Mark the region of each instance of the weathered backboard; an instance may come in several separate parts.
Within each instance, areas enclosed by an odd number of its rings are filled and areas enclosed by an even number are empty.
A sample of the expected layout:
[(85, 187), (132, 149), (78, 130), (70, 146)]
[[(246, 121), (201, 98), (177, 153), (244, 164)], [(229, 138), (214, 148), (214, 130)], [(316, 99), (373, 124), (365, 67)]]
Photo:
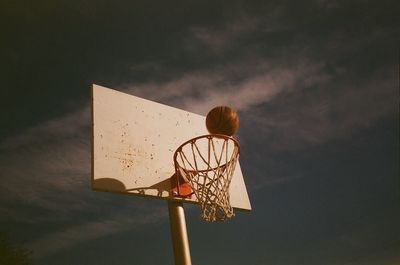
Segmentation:
[[(195, 195), (190, 198), (180, 198), (172, 196), (170, 179), (175, 173), (173, 157), (175, 150), (184, 142), (197, 136), (208, 134), (205, 125), (205, 117), (182, 110), (103, 87), (93, 84), (92, 99), (92, 190), (156, 197), (161, 199), (180, 200), (187, 202), (196, 202)], [(238, 162), (230, 187), (230, 193), (231, 205), (236, 209), (250, 210), (251, 207), (240, 166)]]

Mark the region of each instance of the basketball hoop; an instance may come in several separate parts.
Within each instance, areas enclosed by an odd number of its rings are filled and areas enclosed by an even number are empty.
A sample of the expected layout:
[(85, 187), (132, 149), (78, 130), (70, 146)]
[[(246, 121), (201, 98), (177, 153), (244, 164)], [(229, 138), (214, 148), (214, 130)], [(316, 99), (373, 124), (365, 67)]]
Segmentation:
[(230, 136), (218, 134), (212, 134), (196, 137), (184, 143), (175, 151), (174, 158), (175, 169), (177, 176), (182, 177), (191, 187), (201, 206), (201, 219), (211, 222), (227, 220), (234, 216), (233, 209), (230, 203), (230, 199), (229, 188), (231, 181), (240, 152), (240, 147), (238, 141)]

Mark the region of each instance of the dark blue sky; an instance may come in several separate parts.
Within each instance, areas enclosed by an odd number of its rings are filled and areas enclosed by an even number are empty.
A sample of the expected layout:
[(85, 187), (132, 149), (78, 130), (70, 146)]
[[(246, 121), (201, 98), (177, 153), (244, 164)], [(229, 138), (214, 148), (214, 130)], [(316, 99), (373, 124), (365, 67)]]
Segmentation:
[(94, 83), (204, 115), (213, 106), (226, 103), (237, 109), (242, 120), (238, 136), (242, 149), (240, 160), (253, 208), (252, 212), (239, 212), (232, 221), (222, 224), (208, 224), (199, 220), (197, 207), (188, 205), (186, 209), (193, 264), (349, 265), (400, 264), (399, 98), (399, 38), (398, 1), (136, 1), (17, 1), (0, 2), (1, 41), (0, 46), (1, 66), (0, 189), (0, 233), (9, 235), (12, 241), (32, 250), (35, 264), (174, 264), (166, 201), (95, 192), (90, 187), (90, 85)]

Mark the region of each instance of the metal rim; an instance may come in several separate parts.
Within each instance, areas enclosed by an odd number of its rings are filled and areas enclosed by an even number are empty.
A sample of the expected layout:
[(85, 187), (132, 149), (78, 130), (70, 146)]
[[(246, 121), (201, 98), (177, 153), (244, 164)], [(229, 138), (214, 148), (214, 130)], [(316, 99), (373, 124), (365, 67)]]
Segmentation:
[[(239, 140), (237, 140), (231, 136), (220, 134), (209, 134), (205, 135), (202, 135), (191, 139), (185, 142), (179, 146), (176, 150), (174, 154), (174, 162), (175, 170), (177, 171), (178, 166), (182, 168), (177, 162), (176, 158), (179, 152), (181, 152), (183, 147), (190, 143), (196, 142), (199, 139), (206, 138), (210, 139), (213, 138), (217, 138), (227, 140), (231, 140), (235, 143), (234, 144), (238, 149), (238, 154), (240, 154), (240, 145), (238, 141)], [(195, 172), (193, 171), (202, 172), (211, 171), (215, 169), (216, 168), (209, 168), (211, 169), (197, 170), (190, 170), (184, 169), (188, 172)], [(226, 164), (220, 166), (225, 166), (230, 163), (229, 162)]]

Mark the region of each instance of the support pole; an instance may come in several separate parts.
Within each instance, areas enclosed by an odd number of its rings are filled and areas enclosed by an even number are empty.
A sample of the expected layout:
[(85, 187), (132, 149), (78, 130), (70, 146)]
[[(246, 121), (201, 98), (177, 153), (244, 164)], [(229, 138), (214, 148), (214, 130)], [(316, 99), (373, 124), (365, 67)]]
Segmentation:
[(169, 211), (170, 223), (171, 234), (176, 265), (192, 265), (191, 260), (190, 251), (185, 218), (183, 206), (182, 202), (168, 201), (168, 207)]

